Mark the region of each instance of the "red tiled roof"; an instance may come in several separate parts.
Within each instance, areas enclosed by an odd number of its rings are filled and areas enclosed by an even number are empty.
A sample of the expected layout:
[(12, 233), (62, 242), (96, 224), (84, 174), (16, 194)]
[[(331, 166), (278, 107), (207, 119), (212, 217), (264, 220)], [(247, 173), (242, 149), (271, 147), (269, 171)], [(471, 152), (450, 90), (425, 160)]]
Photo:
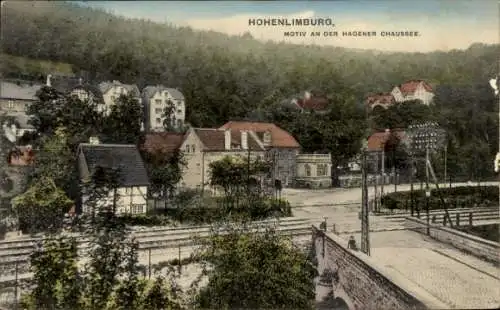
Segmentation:
[(394, 102), (395, 100), (392, 94), (390, 93), (380, 93), (376, 94), (370, 95), (367, 97), (366, 103), (371, 105), (372, 104), (376, 103), (389, 104)]
[(422, 85), (426, 91), (431, 92), (433, 91), (431, 86), (427, 83), (425, 81), (419, 80), (410, 80), (398, 86), (400, 90), (404, 95), (413, 94), (416, 90), (419, 85), (422, 84)]
[(26, 166), (31, 165), (34, 161), (35, 157), (34, 152), (30, 147), (18, 147), (10, 152), (9, 151), (8, 162), (9, 164), (13, 166)]
[(396, 135), (399, 139), (403, 141), (407, 139), (407, 136), (405, 131), (401, 130), (394, 130), (391, 132), (377, 132), (371, 135), (368, 139), (367, 147), (369, 151), (380, 151), (382, 150), (385, 143), (387, 142), (389, 138), (391, 133), (396, 134)]
[[(204, 145), (204, 151), (225, 151), (225, 130), (208, 128), (196, 128), (194, 130), (196, 134)], [(241, 149), (241, 131), (231, 130), (231, 149)], [(249, 132), (248, 136), (248, 149), (255, 151), (264, 151), (263, 147), (255, 140), (253, 136)]]
[(160, 132), (156, 133), (149, 133), (145, 135), (145, 141), (140, 150), (144, 150), (150, 153), (154, 153), (158, 152), (166, 154), (171, 153), (178, 149), (181, 145), (184, 140), (185, 135), (181, 133), (167, 132)]
[(266, 132), (270, 132), (271, 136), (271, 146), (278, 148), (300, 148), (300, 145), (294, 137), (288, 132), (284, 130), (276, 125), (272, 123), (255, 122), (239, 121), (230, 121), (219, 128), (221, 129), (244, 130), (249, 130), (253, 131), (259, 135), (259, 136)]
[(298, 99), (297, 101), (297, 105), (303, 109), (306, 109), (320, 111), (326, 110), (328, 107), (329, 103), (328, 99), (327, 99), (323, 97), (312, 97), (308, 99)]

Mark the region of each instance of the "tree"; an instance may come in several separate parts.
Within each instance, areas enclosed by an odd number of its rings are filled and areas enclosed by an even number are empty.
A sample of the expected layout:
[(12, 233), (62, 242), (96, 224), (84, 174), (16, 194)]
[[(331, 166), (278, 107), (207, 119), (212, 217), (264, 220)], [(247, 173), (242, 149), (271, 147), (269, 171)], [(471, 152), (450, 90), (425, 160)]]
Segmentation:
[(147, 152), (143, 152), (143, 157), (148, 165), (148, 169), (150, 172), (150, 180), (151, 184), (150, 193), (162, 198), (171, 197), (175, 188), (182, 178), (182, 170), (187, 164), (182, 151), (177, 150), (170, 154), (167, 154), (163, 152), (157, 152), (152, 154)]
[(54, 180), (47, 178), (40, 178), (38, 181), (30, 186), (27, 191), (13, 199), (13, 205), (14, 209), (18, 215), (20, 222), (21, 230), (30, 232), (45, 231), (55, 232), (62, 228), (62, 223), (64, 215), (74, 204), (72, 200), (68, 198), (64, 192), (56, 186)]
[(104, 117), (103, 134), (103, 142), (106, 143), (131, 144), (138, 144), (141, 137), (141, 125), (143, 118), (143, 110), (139, 101), (134, 94), (131, 93), (126, 95), (122, 95), (117, 99), (115, 104), (111, 106), (111, 110), (108, 116)]
[(179, 128), (178, 127), (176, 123), (175, 112), (175, 104), (170, 100), (168, 100), (162, 116), (164, 118), (163, 123), (164, 128), (167, 132), (171, 132), (175, 131)]
[(408, 168), (409, 164), (409, 155), (404, 144), (399, 137), (395, 132), (391, 132), (387, 140), (384, 145), (385, 159), (385, 167), (389, 170), (394, 168), (397, 172), (398, 171)]
[(291, 245), (291, 241), (280, 236), (272, 229), (267, 229), (263, 232), (258, 234), (252, 233), (243, 228), (236, 228), (226, 227), (228, 234), (220, 235), (216, 233), (208, 240), (201, 255), (211, 267), (208, 271), (208, 283), (206, 287), (202, 288), (196, 300), (199, 307), (217, 309), (279, 309), (313, 309), (314, 293), (314, 279), (316, 272), (314, 267), (304, 254)]
[(40, 247), (31, 254), (30, 258), (31, 268), (34, 274), (33, 279), (34, 289), (28, 295), (24, 297), (24, 303), (23, 307), (26, 309), (80, 309), (81, 296), (82, 294), (81, 288), (82, 284), (80, 275), (77, 264), (78, 260), (77, 245), (76, 239), (71, 237), (61, 236), (63, 237), (51, 237), (43, 242)]

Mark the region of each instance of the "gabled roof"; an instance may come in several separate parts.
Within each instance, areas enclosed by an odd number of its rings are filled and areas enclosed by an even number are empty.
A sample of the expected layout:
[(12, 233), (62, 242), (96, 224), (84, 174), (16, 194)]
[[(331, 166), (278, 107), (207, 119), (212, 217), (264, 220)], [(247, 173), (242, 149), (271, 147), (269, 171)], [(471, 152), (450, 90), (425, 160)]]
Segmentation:
[(382, 150), (385, 143), (389, 140), (391, 133), (395, 134), (401, 141), (406, 141), (408, 138), (406, 132), (403, 130), (397, 130), (395, 129), (390, 132), (377, 132), (372, 134), (368, 139), (367, 145), (367, 149), (370, 151), (380, 151)]
[(276, 125), (272, 123), (257, 122), (239, 121), (230, 121), (219, 128), (221, 129), (242, 130), (247, 130), (255, 132), (259, 137), (259, 138), (263, 139), (262, 134), (265, 132), (270, 132), (271, 136), (271, 147), (282, 148), (300, 148), (300, 145), (294, 137), (288, 132), (284, 130)]
[(86, 82), (81, 77), (67, 76), (51, 76), (50, 81), (51, 87), (55, 89), (59, 92), (64, 94), (68, 94), (75, 90), (81, 89), (89, 93), (92, 93), (98, 100), (102, 99), (102, 94), (98, 86), (92, 83)]
[(124, 84), (119, 81), (113, 80), (115, 81), (107, 81), (101, 82), (98, 86), (102, 94), (104, 94), (112, 88), (112, 87), (119, 86), (123, 87), (136, 96), (140, 96), (140, 93), (138, 88), (137, 85), (133, 84)]
[[(193, 131), (203, 143), (204, 147), (203, 151), (225, 151), (225, 130), (217, 129), (198, 128), (194, 128)], [(249, 132), (248, 136), (248, 149), (254, 151), (263, 151), (265, 150), (261, 143)], [(241, 132), (233, 130), (231, 132), (231, 149), (241, 149)]]
[(303, 98), (297, 100), (297, 105), (303, 109), (309, 110), (322, 111), (326, 110), (328, 108), (329, 102), (327, 98), (321, 97), (316, 97), (312, 96), (311, 98), (307, 99)]
[(378, 94), (373, 94), (368, 96), (366, 100), (366, 103), (369, 104), (380, 103), (385, 104), (389, 104), (394, 102), (395, 100), (394, 96), (390, 93), (376, 93)]
[(93, 173), (98, 166), (105, 168), (110, 168), (119, 169), (120, 173), (120, 185), (125, 186), (145, 186), (149, 185), (148, 175), (143, 161), (139, 152), (135, 145), (103, 144), (85, 144), (80, 144), (79, 149), (83, 154), (90, 173)]
[(181, 133), (169, 132), (159, 132), (157, 133), (149, 133), (145, 135), (145, 141), (141, 147), (141, 149), (150, 153), (155, 153), (159, 152), (161, 153), (168, 154), (173, 152), (179, 149), (185, 138), (185, 134)]
[(432, 87), (426, 82), (422, 80), (410, 80), (398, 86), (402, 94), (406, 95), (410, 95), (414, 93), (421, 83), (425, 90), (429, 92), (433, 92)]
[(10, 81), (4, 80), (0, 82), (0, 97), (3, 98), (23, 100), (37, 100), (36, 93), (41, 89), (42, 85), (27, 81)]
[(160, 92), (167, 91), (174, 99), (179, 100), (183, 100), (185, 99), (183, 94), (178, 90), (174, 88), (168, 88), (162, 85), (159, 85), (155, 86), (147, 86), (143, 89), (142, 93), (145, 98), (151, 98), (156, 92)]

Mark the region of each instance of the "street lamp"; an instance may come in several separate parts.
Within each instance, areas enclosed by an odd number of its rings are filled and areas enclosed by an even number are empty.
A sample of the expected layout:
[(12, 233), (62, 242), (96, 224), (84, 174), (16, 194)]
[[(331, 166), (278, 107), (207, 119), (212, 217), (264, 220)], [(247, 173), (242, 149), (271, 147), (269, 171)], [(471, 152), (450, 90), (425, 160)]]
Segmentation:
[(425, 193), (426, 195), (426, 223), (427, 221), (426, 231), (427, 235), (430, 235), (430, 220), (429, 203), (429, 199), (431, 195), (431, 192), (429, 188), (427, 188)]

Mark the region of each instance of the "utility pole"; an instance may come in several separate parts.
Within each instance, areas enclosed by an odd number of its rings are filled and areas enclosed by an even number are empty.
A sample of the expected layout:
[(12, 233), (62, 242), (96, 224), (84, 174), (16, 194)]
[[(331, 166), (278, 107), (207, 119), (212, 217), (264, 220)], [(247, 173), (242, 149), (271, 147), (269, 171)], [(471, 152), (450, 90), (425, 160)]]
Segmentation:
[(377, 151), (376, 156), (375, 164), (376, 166), (375, 173), (374, 192), (374, 208), (375, 212), (377, 212), (379, 211), (378, 190), (378, 183), (379, 165), (379, 155)]
[(444, 182), (443, 180), (444, 187), (446, 185), (447, 181), (447, 145), (445, 145), (444, 148)]
[(369, 227), (369, 221), (368, 198), (367, 175), (367, 168), (366, 151), (363, 151), (362, 160), (362, 195), (361, 224), (362, 228), (361, 247), (361, 251), (366, 254), (370, 256), (370, 250)]

